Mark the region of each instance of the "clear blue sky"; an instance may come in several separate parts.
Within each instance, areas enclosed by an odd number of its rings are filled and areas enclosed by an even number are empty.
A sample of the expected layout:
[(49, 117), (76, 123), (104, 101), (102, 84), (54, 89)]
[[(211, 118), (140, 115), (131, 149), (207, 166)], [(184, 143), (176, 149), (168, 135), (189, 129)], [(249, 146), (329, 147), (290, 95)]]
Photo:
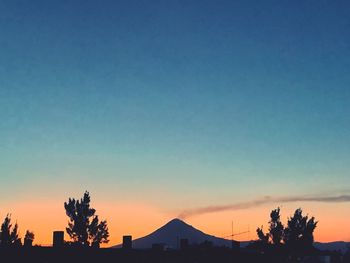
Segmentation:
[(248, 196), (344, 191), (349, 184), (350, 128), (350, 1), (95, 1), (32, 1), (0, 0), (0, 199), (5, 203), (11, 190), (18, 195), (52, 195), (64, 192), (80, 194), (86, 188), (100, 196), (146, 200), (161, 206), (182, 207), (185, 200), (189, 206), (199, 203), (228, 202), (234, 198), (243, 199)]

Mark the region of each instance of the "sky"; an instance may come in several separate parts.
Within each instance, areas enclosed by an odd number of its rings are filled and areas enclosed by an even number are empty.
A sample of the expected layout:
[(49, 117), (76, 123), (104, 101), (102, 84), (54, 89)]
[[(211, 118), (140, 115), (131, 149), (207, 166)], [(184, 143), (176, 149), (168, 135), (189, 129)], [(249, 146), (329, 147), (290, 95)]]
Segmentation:
[[(52, 230), (63, 230), (68, 222), (62, 205), (70, 197), (80, 198), (86, 190), (90, 191), (96, 211), (109, 222), (112, 244), (119, 243), (123, 234), (131, 234), (135, 237), (146, 234), (188, 209), (256, 200), (268, 196), (336, 196), (350, 193), (350, 102), (350, 5), (348, 1), (205, 1), (133, 1), (93, 1), (89, 0), (61, 1), (34, 1), (0, 0), (0, 218), (9, 213), (19, 224), (22, 235), (26, 229), (34, 230), (37, 244), (51, 244)], [(224, 237), (231, 233), (231, 220), (237, 231), (249, 228), (250, 233), (240, 239), (256, 238), (255, 227), (267, 224), (269, 211), (281, 205), (284, 222), (298, 206), (320, 221), (314, 235), (319, 241), (350, 240), (350, 203), (296, 202), (289, 203), (276, 202), (241, 210), (228, 210), (188, 217), (186, 221), (211, 234)]]

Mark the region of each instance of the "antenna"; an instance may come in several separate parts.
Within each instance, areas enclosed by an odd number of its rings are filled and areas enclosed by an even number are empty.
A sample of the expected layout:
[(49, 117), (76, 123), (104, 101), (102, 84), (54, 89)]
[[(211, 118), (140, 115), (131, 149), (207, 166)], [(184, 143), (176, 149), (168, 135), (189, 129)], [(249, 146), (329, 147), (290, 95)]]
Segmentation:
[(233, 219), (232, 221), (231, 224), (232, 222), (231, 227), (231, 239), (233, 240), (234, 233), (233, 232)]
[(247, 233), (250, 233), (249, 227), (248, 226), (248, 231), (241, 232), (235, 233), (233, 231), (233, 220), (231, 223), (231, 235), (225, 236), (221, 238), (228, 239), (226, 238), (231, 238), (232, 242), (233, 241), (233, 237), (239, 235)]
[(251, 238), (250, 237), (250, 224), (248, 224), (248, 234), (249, 232), (248, 236), (248, 240), (249, 242)]

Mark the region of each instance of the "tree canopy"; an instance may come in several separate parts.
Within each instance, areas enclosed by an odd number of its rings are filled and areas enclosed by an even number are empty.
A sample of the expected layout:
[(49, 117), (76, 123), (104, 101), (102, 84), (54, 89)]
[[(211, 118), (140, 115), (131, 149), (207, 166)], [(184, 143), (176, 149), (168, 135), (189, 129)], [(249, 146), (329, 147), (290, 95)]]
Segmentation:
[(311, 247), (314, 241), (313, 233), (317, 225), (317, 222), (314, 217), (309, 218), (308, 216), (302, 216), (302, 209), (298, 208), (295, 212), (293, 216), (288, 219), (287, 226), (284, 231), (284, 243), (289, 247), (293, 249), (307, 249)]
[(1, 226), (0, 240), (0, 244), (2, 247), (6, 247), (15, 246), (21, 245), (21, 239), (19, 238), (18, 229), (18, 225), (17, 223), (13, 226), (11, 222), (11, 215), (9, 214), (7, 214)]
[(295, 251), (299, 251), (306, 250), (312, 248), (314, 240), (313, 233), (317, 225), (317, 222), (314, 217), (303, 216), (303, 212), (301, 208), (296, 209), (294, 213), (288, 220), (286, 228), (282, 223), (280, 217), (280, 207), (271, 211), (270, 215), (269, 228), (269, 232), (265, 233), (262, 228), (257, 228), (257, 233), (259, 240), (262, 244), (283, 245), (290, 250)]
[(69, 218), (68, 226), (66, 230), (68, 234), (73, 240), (77, 244), (83, 246), (88, 246), (99, 247), (101, 243), (108, 243), (109, 233), (107, 224), (107, 220), (99, 221), (98, 215), (95, 216), (96, 210), (90, 207), (90, 194), (86, 191), (83, 196), (80, 200), (76, 200), (73, 198), (69, 198), (68, 202), (64, 203), (66, 214)]

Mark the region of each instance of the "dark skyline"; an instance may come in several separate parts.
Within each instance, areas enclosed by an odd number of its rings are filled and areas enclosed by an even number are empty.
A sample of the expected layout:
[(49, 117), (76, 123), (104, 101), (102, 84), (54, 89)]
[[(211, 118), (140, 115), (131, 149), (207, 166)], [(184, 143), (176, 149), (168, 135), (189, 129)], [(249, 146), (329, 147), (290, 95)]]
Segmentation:
[[(45, 230), (33, 225), (39, 243), (47, 243), (54, 229), (61, 229), (66, 223), (61, 202), (68, 196), (77, 196), (87, 189), (92, 193), (101, 214), (111, 222), (111, 240), (116, 244), (125, 232), (133, 229), (133, 236), (140, 236), (183, 211), (210, 206), (222, 206), (256, 200), (269, 196), (340, 196), (349, 194), (350, 87), (350, 5), (347, 1), (181, 1), (32, 1), (0, 0), (0, 217), (10, 211), (24, 228), (36, 222), (37, 214), (27, 214), (28, 210), (37, 209), (48, 211), (44, 218)], [(296, 202), (268, 204), (246, 211), (227, 211), (212, 215), (208, 214), (190, 218), (190, 222), (209, 233), (219, 235), (230, 227), (231, 220), (237, 221), (237, 228), (254, 227), (266, 221), (263, 212), (279, 205), (285, 206), (286, 216), (298, 205), (321, 219), (315, 236), (319, 241), (349, 240), (350, 232), (339, 227), (350, 218), (349, 203)], [(141, 227), (137, 220), (141, 212), (146, 220)]]

